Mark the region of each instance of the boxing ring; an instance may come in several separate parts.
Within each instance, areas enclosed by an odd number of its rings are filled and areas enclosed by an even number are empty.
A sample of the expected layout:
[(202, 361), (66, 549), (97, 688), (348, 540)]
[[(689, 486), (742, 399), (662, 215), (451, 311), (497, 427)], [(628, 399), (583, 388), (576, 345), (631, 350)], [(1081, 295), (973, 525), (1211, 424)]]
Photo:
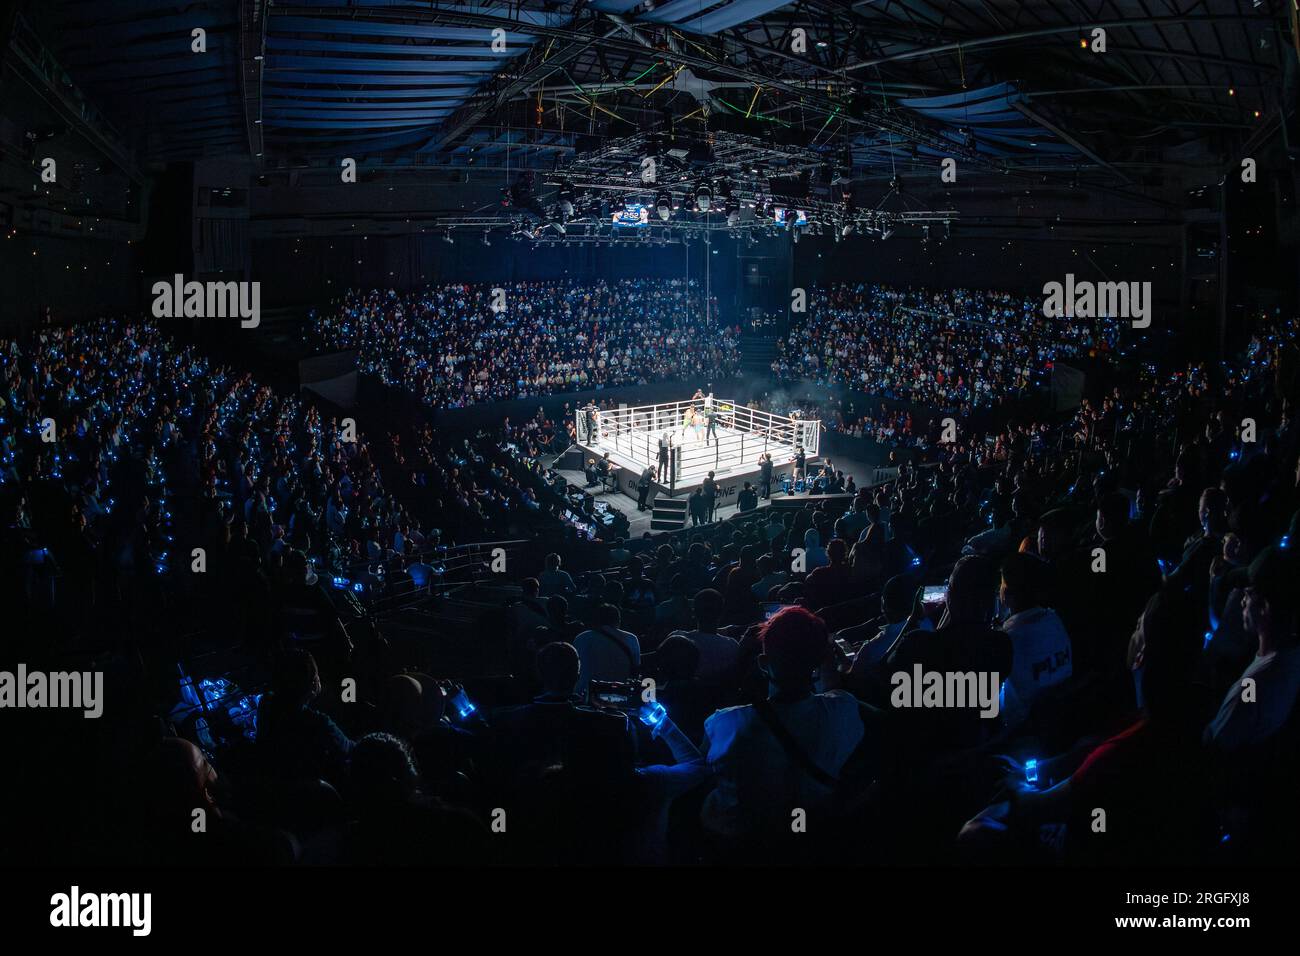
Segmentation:
[[(758, 483), (761, 454), (772, 457), (774, 474), (789, 472), (800, 448), (810, 463), (818, 454), (821, 425), (818, 420), (789, 417), (752, 409), (731, 401), (715, 398), (712, 435), (707, 424), (708, 399), (699, 399), (594, 412), (590, 407), (575, 410), (577, 441), (588, 459), (607, 455), (619, 472), (619, 488), (628, 492), (626, 472), (634, 476), (632, 486), (647, 466), (656, 469), (656, 486), (667, 490), (670, 495), (698, 486), (712, 470), (716, 481), (730, 488), (743, 478)], [(660, 441), (671, 440), (670, 469), (659, 468)], [(689, 424), (692, 410), (698, 423)]]

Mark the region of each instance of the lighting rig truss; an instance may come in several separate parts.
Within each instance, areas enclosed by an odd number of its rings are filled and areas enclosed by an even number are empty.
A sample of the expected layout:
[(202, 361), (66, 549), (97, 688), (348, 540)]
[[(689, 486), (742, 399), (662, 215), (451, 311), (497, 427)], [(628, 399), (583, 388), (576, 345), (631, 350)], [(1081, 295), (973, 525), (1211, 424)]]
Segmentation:
[(439, 219), (445, 229), (482, 232), (489, 243), (494, 233), (554, 244), (668, 243), (698, 238), (708, 242), (715, 232), (752, 241), (788, 233), (796, 243), (801, 235), (841, 237), (872, 234), (888, 239), (898, 228), (942, 224), (945, 232), (960, 215), (955, 209), (886, 209), (892, 198), (905, 202), (896, 184), (871, 208), (855, 203), (850, 159), (799, 146), (774, 144), (746, 134), (716, 132), (705, 137), (640, 134), (611, 141), (542, 176), (542, 190), (536, 190), (530, 173), (503, 190), (501, 206), (497, 211)]

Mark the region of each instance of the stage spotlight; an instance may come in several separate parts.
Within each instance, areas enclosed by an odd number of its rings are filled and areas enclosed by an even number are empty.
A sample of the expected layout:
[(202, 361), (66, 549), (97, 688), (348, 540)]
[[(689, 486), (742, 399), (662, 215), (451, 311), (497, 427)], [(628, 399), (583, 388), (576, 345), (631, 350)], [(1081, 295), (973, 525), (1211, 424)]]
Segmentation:
[(454, 241), (451, 228), (447, 228), (444, 232), (442, 238), (444, 242), (453, 245)]
[(661, 221), (667, 221), (671, 218), (673, 209), (671, 194), (665, 190), (658, 193), (656, 199), (656, 210)]
[(713, 192), (711, 184), (707, 180), (703, 180), (696, 186), (695, 197), (695, 201), (696, 207), (699, 212), (706, 213), (710, 211), (713, 201)]
[(485, 229), (483, 234), (482, 243), (485, 246), (490, 247), (491, 243), (489, 235), (489, 230)]
[(727, 222), (729, 227), (734, 229), (739, 225), (740, 219), (740, 212), (739, 207), (732, 203), (728, 200), (725, 205)]
[(882, 228), (881, 237), (882, 241), (890, 238), (893, 234), (892, 228), (886, 226)]

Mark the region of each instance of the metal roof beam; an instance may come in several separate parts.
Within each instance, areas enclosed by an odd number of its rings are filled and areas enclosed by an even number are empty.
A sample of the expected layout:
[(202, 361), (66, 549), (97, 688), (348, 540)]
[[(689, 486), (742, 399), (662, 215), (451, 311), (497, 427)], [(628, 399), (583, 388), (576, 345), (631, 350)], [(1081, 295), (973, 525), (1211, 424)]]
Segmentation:
[[(974, 37), (928, 47), (917, 47), (870, 59), (848, 66), (846, 70), (852, 71), (910, 59), (916, 59), (937, 54), (961, 52), (966, 55), (973, 49), (1069, 34), (1081, 35), (1083, 31), (1097, 28), (1116, 29), (1191, 23), (1212, 23), (1228, 21), (1253, 21), (1265, 24), (1271, 23), (1271, 16), (1230, 13), (1223, 14), (1187, 15), (1114, 19), (1102, 19), (1089, 23), (1072, 23), (980, 37)], [(1277, 68), (1232, 61), (1233, 65), (1275, 71)], [(1163, 51), (1143, 50), (1146, 55)], [(1188, 53), (1189, 58), (1204, 59)]]
[[(729, 75), (800, 97), (812, 107), (834, 113), (845, 122), (889, 132), (908, 140), (938, 148), (978, 166), (1000, 168), (1000, 164), (974, 150), (963, 147), (929, 129), (888, 111), (862, 109), (859, 117), (845, 111), (847, 103), (783, 79), (705, 57), (665, 48), (652, 51), (661, 59), (701, 70)], [(458, 8), (415, 9), (307, 7), (273, 6), (270, 13), (285, 15), (365, 19), (376, 18), (437, 22), (493, 28), (510, 28), (541, 36), (590, 44), (598, 42), (607, 49), (646, 55), (648, 51), (636, 41), (613, 36), (596, 37), (576, 29), (536, 25), (508, 17), (469, 12)]]

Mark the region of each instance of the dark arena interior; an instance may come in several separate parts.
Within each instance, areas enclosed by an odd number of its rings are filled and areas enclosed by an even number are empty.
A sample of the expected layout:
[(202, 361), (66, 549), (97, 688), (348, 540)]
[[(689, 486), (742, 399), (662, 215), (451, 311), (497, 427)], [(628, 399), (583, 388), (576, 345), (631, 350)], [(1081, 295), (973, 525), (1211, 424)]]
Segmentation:
[(835, 869), (834, 911), (865, 890), (880, 922), (974, 905), (973, 928), (1168, 926), (1246, 927), (1268, 899), (1262, 875), (1300, 860), (1300, 581), (1294, 547), (1300, 510), (1300, 137), (1297, 0), (111, 0), (0, 2), (0, 859), (39, 894), (5, 926), (148, 928), (94, 894), (147, 890), (158, 926), (196, 916), (240, 930), (260, 905), (388, 907), (496, 892), (469, 869), (543, 893), (537, 868), (559, 869), (571, 894), (592, 868), (660, 867), (604, 886), (616, 908), (725, 867)]

